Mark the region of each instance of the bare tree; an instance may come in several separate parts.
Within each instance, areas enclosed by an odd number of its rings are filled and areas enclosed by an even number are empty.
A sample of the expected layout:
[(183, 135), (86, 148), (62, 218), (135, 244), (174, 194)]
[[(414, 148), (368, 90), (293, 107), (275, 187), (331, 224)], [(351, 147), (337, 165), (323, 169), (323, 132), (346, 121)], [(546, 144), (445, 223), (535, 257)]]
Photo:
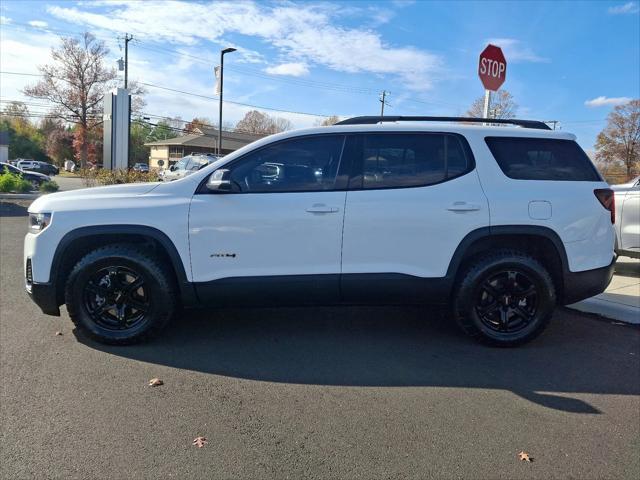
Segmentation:
[(282, 132), (293, 128), (292, 123), (286, 119), (278, 117), (273, 117), (255, 110), (253, 110), (246, 113), (242, 120), (237, 123), (234, 129), (239, 132), (243, 132), (261, 134), (270, 134)]
[(79, 150), (79, 159), (82, 167), (86, 167), (89, 149), (90, 130), (96, 127), (101, 121), (102, 102), (104, 94), (112, 87), (117, 76), (115, 69), (106, 67), (103, 62), (108, 52), (104, 42), (98, 41), (92, 34), (85, 32), (80, 40), (73, 38), (61, 38), (61, 47), (52, 49), (51, 54), (53, 63), (38, 67), (44, 78), (35, 85), (26, 87), (23, 92), (30, 97), (47, 100), (55, 106), (52, 113), (62, 119), (77, 125), (76, 144)]
[(331, 126), (338, 122), (340, 120), (338, 116), (334, 115), (332, 115), (322, 120), (318, 120), (315, 124), (317, 126)]
[(631, 178), (634, 172), (638, 171), (640, 159), (640, 99), (635, 99), (625, 104), (617, 106), (609, 113), (606, 127), (598, 136), (596, 142), (596, 159), (606, 165), (622, 165), (626, 171), (627, 178)]
[[(500, 90), (492, 93), (489, 108), (489, 118), (506, 119), (514, 118), (518, 107), (514, 100), (512, 95), (507, 90)], [(484, 113), (484, 95), (475, 100), (467, 113), (468, 117), (482, 118)]]
[(2, 116), (7, 117), (12, 120), (19, 121), (28, 121), (30, 114), (27, 106), (22, 102), (17, 101), (13, 101), (8, 103), (2, 112)]

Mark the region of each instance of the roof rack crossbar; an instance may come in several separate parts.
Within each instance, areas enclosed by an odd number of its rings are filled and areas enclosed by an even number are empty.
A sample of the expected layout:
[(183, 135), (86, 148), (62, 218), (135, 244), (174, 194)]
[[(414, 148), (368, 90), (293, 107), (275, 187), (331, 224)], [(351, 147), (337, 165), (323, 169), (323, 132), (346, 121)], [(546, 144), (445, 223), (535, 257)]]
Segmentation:
[(552, 130), (547, 124), (541, 121), (516, 119), (493, 119), (483, 118), (461, 117), (425, 116), (359, 116), (346, 119), (336, 123), (335, 125), (356, 125), (375, 124), (383, 122), (458, 122), (473, 123), (504, 124), (515, 125), (526, 128), (545, 130)]

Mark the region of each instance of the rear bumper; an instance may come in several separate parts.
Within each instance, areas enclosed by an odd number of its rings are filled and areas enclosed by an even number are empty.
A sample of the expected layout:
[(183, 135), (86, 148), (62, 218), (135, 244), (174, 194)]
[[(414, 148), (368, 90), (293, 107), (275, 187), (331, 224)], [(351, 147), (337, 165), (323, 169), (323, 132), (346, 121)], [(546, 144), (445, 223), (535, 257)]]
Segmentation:
[(60, 316), (60, 310), (56, 298), (56, 290), (55, 286), (49, 283), (34, 283), (26, 287), (27, 292), (31, 298), (40, 308), (44, 314), (56, 316)]
[(562, 301), (563, 305), (571, 304), (602, 293), (607, 287), (611, 281), (613, 275), (616, 258), (614, 258), (610, 265), (595, 269), (578, 272), (566, 272), (564, 276), (564, 293)]

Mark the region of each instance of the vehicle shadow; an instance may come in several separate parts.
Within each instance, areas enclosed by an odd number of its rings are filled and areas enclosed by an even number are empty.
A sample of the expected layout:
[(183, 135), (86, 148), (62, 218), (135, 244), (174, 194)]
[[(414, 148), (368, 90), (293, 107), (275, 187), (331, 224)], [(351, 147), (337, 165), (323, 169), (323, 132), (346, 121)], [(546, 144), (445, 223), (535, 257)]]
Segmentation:
[(13, 217), (28, 216), (28, 208), (27, 204), (23, 204), (6, 201), (0, 201), (0, 217)]
[(81, 341), (93, 348), (115, 355), (171, 367), (252, 380), (317, 385), (402, 387), (406, 386), (475, 388), (507, 390), (545, 407), (569, 412), (597, 414), (599, 410), (580, 399), (571, 397), (570, 393), (640, 395), (640, 329), (613, 325), (559, 308), (546, 334), (530, 344), (514, 349), (488, 348), (459, 333), (451, 324), (429, 308), (417, 307), (323, 307), (318, 308), (244, 308), (185, 312), (157, 339), (146, 344), (122, 347), (106, 346), (77, 335)]

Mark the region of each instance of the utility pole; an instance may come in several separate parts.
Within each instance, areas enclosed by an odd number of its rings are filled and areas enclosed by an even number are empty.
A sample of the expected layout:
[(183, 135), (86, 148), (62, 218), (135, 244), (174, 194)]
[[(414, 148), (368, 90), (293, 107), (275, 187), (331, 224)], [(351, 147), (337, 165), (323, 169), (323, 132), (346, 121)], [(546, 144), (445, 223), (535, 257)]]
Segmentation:
[(124, 71), (124, 88), (127, 89), (128, 87), (128, 44), (133, 38), (133, 36), (126, 33), (124, 38), (125, 44), (125, 50)]
[(385, 105), (389, 105), (386, 102), (386, 96), (391, 92), (387, 92), (386, 90), (382, 90), (384, 91), (380, 94), (379, 100), (381, 103), (381, 112), (380, 116), (383, 117), (384, 117), (384, 109)]
[(553, 124), (553, 130), (556, 130), (556, 125), (560, 122), (558, 121), (552, 120), (554, 121), (547, 121), (544, 123), (549, 123)]

